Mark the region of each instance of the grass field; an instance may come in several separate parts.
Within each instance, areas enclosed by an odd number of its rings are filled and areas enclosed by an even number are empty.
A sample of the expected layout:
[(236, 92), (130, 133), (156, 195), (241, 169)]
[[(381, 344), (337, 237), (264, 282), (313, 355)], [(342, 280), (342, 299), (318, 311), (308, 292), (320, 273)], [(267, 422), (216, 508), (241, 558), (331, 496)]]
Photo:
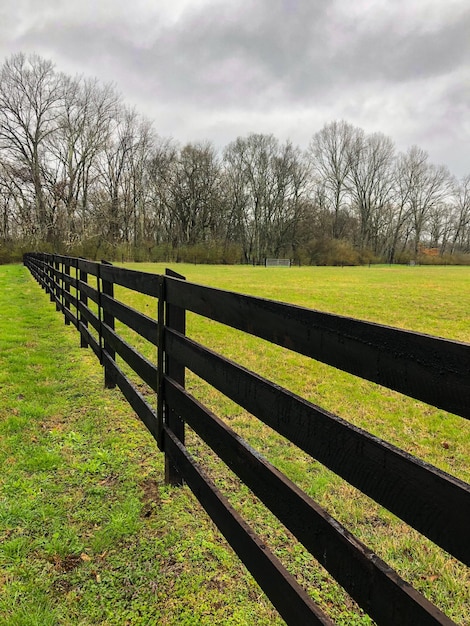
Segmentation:
[[(76, 330), (65, 327), (45, 295), (20, 266), (0, 267), (0, 451), (2, 463), (0, 514), (0, 624), (281, 624), (272, 608), (187, 490), (163, 487), (162, 459), (151, 439), (115, 390), (102, 390), (102, 374), (91, 352), (78, 349)], [(274, 268), (174, 265), (188, 280), (469, 342), (470, 269), (460, 267)], [(188, 314), (188, 334), (216, 350), (414, 454), (469, 482), (470, 426), (468, 422), (284, 350)], [(187, 387), (391, 565), (459, 624), (470, 624), (470, 599), (468, 570), (337, 477), (280, 438), (194, 376), (188, 375)], [(372, 623), (298, 544), (220, 464), (195, 437), (188, 436), (191, 452), (326, 611), (343, 625)], [(150, 299), (119, 288), (116, 295), (151, 315), (156, 304)], [(153, 358), (156, 349), (128, 333), (144, 353)], [(138, 264), (134, 268), (161, 273), (163, 266)]]

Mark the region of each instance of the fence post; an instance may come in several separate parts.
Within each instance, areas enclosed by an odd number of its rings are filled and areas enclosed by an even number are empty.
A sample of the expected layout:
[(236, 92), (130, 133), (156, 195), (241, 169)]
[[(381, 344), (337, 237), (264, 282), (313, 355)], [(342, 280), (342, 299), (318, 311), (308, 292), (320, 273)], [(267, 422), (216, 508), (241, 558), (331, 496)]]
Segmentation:
[(54, 302), (55, 289), (54, 286), (54, 266), (53, 255), (46, 253), (45, 258), (47, 263), (48, 283), (48, 287), (50, 298), (50, 302)]
[[(185, 309), (178, 307), (167, 302), (165, 293), (165, 326), (182, 334), (186, 333), (186, 313)], [(183, 387), (185, 386), (185, 367), (173, 358), (169, 356), (165, 352), (164, 362), (164, 370), (167, 376), (179, 384)], [(165, 406), (165, 417), (167, 426), (179, 440), (184, 444), (185, 438), (185, 431), (184, 420), (172, 410)], [(183, 480), (177, 469), (171, 462), (169, 457), (165, 452), (165, 483), (170, 485), (179, 486), (183, 484)], [(169, 269), (166, 269), (165, 276), (181, 279), (185, 280), (185, 277)]]
[(58, 260), (57, 255), (54, 255), (54, 269), (55, 293), (55, 297), (56, 311), (62, 311), (61, 302), (61, 281), (58, 275), (60, 272), (60, 260)]
[[(70, 284), (63, 278), (63, 294), (62, 292), (63, 299), (64, 319), (66, 325), (70, 325), (70, 320), (66, 314), (66, 310), (70, 311), (70, 305), (66, 297), (66, 293), (70, 294)], [(70, 258), (65, 256), (63, 263), (63, 274), (70, 277), (71, 273), (70, 268)]]
[(81, 258), (77, 260), (77, 314), (78, 326), (80, 333), (80, 348), (87, 348), (88, 344), (80, 328), (80, 323), (87, 328), (88, 326), (88, 322), (80, 310), (80, 306), (78, 302), (84, 307), (87, 307), (88, 303), (88, 298), (85, 292), (81, 288), (79, 284), (79, 280), (87, 285), (87, 272), (78, 267), (79, 263), (79, 260), (85, 260)]
[[(114, 372), (103, 362), (104, 370), (104, 387), (110, 389), (116, 387), (116, 382)], [(112, 314), (104, 310), (100, 301), (101, 315), (102, 323), (103, 323), (113, 330), (115, 329), (115, 320)], [(113, 282), (105, 280), (101, 279), (101, 292), (106, 295), (114, 298), (114, 287)], [(115, 360), (115, 351), (109, 343), (105, 339), (102, 346), (102, 347), (111, 359)], [(103, 259), (100, 264), (110, 266), (113, 264)]]
[(64, 281), (63, 277), (64, 273), (64, 263), (63, 258), (64, 257), (60, 256), (57, 258), (60, 275), (58, 279), (59, 289), (59, 304), (60, 310), (65, 316), (64, 307)]
[(165, 421), (165, 412), (166, 408), (163, 396), (163, 382), (165, 366), (164, 346), (165, 316), (165, 278), (161, 274), (158, 279), (159, 290), (157, 316), (158, 328), (157, 369), (157, 444), (160, 451), (164, 451), (163, 438), (163, 425)]

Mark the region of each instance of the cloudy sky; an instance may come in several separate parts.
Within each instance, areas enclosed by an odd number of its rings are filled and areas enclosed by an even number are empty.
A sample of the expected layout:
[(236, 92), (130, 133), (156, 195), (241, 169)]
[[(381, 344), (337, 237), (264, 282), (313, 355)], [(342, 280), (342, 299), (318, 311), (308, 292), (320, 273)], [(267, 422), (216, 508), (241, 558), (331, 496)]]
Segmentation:
[(400, 151), (415, 143), (427, 151), (433, 163), (446, 165), (459, 177), (470, 172), (470, 0), (72, 0), (0, 0), (0, 55), (2, 60), (16, 52), (34, 52), (53, 61), (62, 72), (92, 76), (114, 84), (125, 100), (154, 121), (156, 131), (163, 136), (171, 136), (182, 142), (210, 139), (219, 149), (238, 136), (253, 132), (274, 133), (281, 141), (288, 138), (305, 148), (313, 134), (329, 121), (343, 119), (370, 132), (380, 131), (390, 136)]

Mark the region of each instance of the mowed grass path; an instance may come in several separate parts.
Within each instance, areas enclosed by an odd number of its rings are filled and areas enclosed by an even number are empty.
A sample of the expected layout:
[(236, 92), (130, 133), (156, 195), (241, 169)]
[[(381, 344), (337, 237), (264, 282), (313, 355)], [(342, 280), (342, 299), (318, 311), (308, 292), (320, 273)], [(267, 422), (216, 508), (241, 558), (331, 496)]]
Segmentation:
[[(22, 267), (0, 267), (0, 416), (2, 465), (0, 515), (0, 624), (281, 624), (275, 612), (186, 489), (163, 488), (163, 461), (150, 437), (115, 390), (103, 390), (101, 369), (90, 351), (79, 350), (76, 330), (64, 327), (62, 318)], [(272, 268), (172, 265), (192, 281), (470, 342), (470, 270), (466, 268)], [(188, 333), (201, 342), (370, 431), (468, 481), (470, 423), (258, 340), (188, 314)], [(459, 624), (470, 623), (469, 571), (321, 466), (307, 457), (192, 375), (188, 375), (188, 388), (261, 451)], [(187, 440), (192, 453), (319, 603), (342, 625), (371, 623), (289, 535), (221, 465), (190, 432)], [(156, 306), (152, 300), (118, 288), (116, 295), (151, 316)], [(156, 349), (128, 333), (144, 353), (154, 359)], [(137, 264), (134, 268), (160, 273), (165, 266)], [(11, 292), (21, 290), (14, 301)]]

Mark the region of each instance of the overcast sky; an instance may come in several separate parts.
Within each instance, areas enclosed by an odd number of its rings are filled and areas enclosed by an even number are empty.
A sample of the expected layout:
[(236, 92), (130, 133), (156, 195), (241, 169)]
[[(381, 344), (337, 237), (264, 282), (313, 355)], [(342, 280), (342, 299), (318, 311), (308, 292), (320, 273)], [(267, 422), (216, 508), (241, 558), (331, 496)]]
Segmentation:
[(415, 143), (427, 151), (432, 162), (446, 165), (459, 177), (470, 172), (470, 0), (35, 0), (0, 0), (0, 51), (2, 60), (16, 52), (34, 52), (55, 62), (57, 69), (73, 75), (80, 74), (113, 83), (128, 103), (153, 120), (157, 133), (184, 142), (209, 139), (220, 149), (238, 136), (254, 132), (270, 133), (306, 148), (312, 135), (329, 121), (343, 119), (370, 132), (380, 131), (390, 136), (400, 151)]

